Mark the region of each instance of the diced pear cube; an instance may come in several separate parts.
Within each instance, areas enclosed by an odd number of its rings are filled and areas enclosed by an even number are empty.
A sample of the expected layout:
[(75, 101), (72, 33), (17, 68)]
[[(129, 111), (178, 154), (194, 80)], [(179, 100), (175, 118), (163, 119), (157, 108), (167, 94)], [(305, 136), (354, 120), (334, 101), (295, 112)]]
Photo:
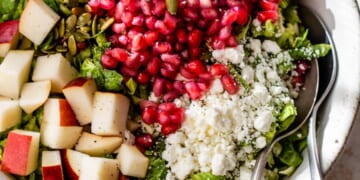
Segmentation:
[(41, 164), (42, 168), (42, 172), (43, 180), (63, 180), (64, 178), (63, 170), (62, 165), (60, 153), (60, 151), (42, 151), (42, 162)]
[(20, 18), (20, 22), (19, 31), (26, 37), (37, 45), (40, 45), (54, 26), (55, 26), (56, 22), (60, 19), (60, 16), (55, 12), (42, 0), (29, 0), (26, 5), (24, 9)]
[(8, 21), (0, 23), (0, 57), (5, 57), (9, 50), (11, 49), (15, 49), (17, 45), (19, 37), (19, 20), (11, 20), (9, 21)]
[(34, 50), (10, 50), (3, 61), (0, 66), (0, 95), (12, 98), (18, 99), (23, 85), (28, 79), (29, 74), (32, 60), (34, 54)]
[(117, 161), (115, 159), (111, 159), (95, 157), (84, 157), (82, 161), (80, 172), (79, 180), (118, 180), (119, 178), (119, 173)]
[(13, 100), (6, 98), (7, 99), (3, 98), (5, 99), (0, 100), (0, 132), (2, 132), (14, 126), (20, 122), (21, 118), (21, 108), (20, 108), (18, 100)]
[(125, 96), (121, 94), (116, 93), (102, 92), (95, 92), (94, 100), (93, 105), (93, 112), (91, 128), (91, 132), (98, 135), (111, 136), (116, 136), (123, 135), (126, 128), (126, 123), (130, 104), (130, 100)]
[(122, 144), (119, 149), (118, 152), (117, 158), (119, 161), (119, 167), (122, 174), (130, 176), (138, 177), (142, 178), (146, 176), (147, 168), (148, 170), (149, 159), (145, 156), (138, 150), (136, 146), (131, 145), (127, 144)]
[(39, 56), (37, 59), (33, 73), (32, 78), (33, 81), (39, 81), (50, 80), (51, 82), (51, 92), (60, 93), (67, 83), (76, 78), (78, 73), (76, 69), (71, 66), (70, 62), (63, 57), (59, 52), (58, 54)]
[(102, 156), (106, 154), (112, 153), (118, 148), (119, 148), (122, 142), (122, 138), (120, 137), (104, 137), (89, 133), (85, 132), (83, 132), (78, 141), (75, 147), (76, 150), (93, 156)]
[(24, 84), (21, 93), (20, 100), (20, 105), (23, 110), (27, 113), (30, 114), (42, 105), (43, 105), (48, 98), (50, 93), (51, 86), (51, 82), (47, 80), (48, 81), (29, 82)]

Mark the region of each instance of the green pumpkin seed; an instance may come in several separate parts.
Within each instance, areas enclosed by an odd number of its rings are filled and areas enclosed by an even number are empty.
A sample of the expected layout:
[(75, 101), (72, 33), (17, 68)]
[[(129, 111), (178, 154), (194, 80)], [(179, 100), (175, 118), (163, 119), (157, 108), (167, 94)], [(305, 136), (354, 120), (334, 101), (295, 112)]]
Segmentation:
[(59, 36), (62, 37), (64, 36), (65, 32), (65, 20), (66, 19), (62, 18), (59, 25)]
[(88, 33), (91, 29), (89, 28), (91, 27), (86, 26), (82, 26), (81, 28), (80, 26), (80, 31)]
[(55, 48), (55, 50), (58, 52), (62, 52), (60, 53), (65, 52), (69, 51), (68, 50), (67, 48), (61, 45), (57, 45)]
[(87, 12), (91, 12), (91, 8), (87, 3), (84, 7), (84, 10)]
[(74, 35), (76, 42), (83, 42), (87, 39), (90, 39), (90, 35), (88, 33), (80, 31), (76, 31), (73, 35)]
[(71, 32), (75, 29), (77, 21), (77, 16), (73, 15), (70, 15), (66, 20), (66, 32)]
[(59, 30), (56, 28), (54, 28), (53, 31), (54, 35), (54, 39), (57, 40), (59, 37)]
[(71, 10), (66, 6), (64, 4), (60, 4), (59, 6), (60, 10), (64, 15), (69, 16), (71, 14)]
[(103, 32), (104, 31), (108, 28), (114, 23), (115, 19), (114, 18), (110, 18), (104, 22), (100, 28), (101, 31)]
[(95, 15), (93, 19), (91, 27), (92, 31), (92, 34), (93, 36), (96, 35), (97, 31), (97, 15)]
[(73, 35), (71, 35), (68, 40), (68, 49), (71, 55), (75, 55), (77, 52), (76, 40), (75, 39)]
[(81, 27), (81, 26), (90, 25), (91, 23), (91, 14), (89, 13), (82, 13), (78, 18), (77, 25)]
[(176, 15), (177, 10), (178, 6), (178, 1), (176, 0), (166, 0), (166, 4), (167, 10), (171, 13), (169, 14)]

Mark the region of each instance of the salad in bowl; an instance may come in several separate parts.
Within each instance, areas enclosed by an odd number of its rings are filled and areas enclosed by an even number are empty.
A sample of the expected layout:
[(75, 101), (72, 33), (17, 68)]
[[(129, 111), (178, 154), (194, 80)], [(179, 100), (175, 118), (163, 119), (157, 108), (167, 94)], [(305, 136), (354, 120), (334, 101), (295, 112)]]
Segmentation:
[[(277, 135), (287, 130), (295, 120), (298, 111), (294, 102), (302, 88), (312, 60), (325, 56), (330, 50), (330, 44), (312, 44), (307, 37), (308, 31), (302, 24), (298, 14), (296, 1), (281, 0), (88, 0), (4, 0), (0, 4), (0, 47), (0, 105), (0, 148), (1, 174), (4, 178), (29, 179), (163, 179), (250, 179), (258, 155)], [(306, 146), (307, 127), (303, 127), (295, 134), (277, 143), (269, 157), (265, 172), (265, 179), (275, 180), (290, 176), (302, 162), (301, 153)]]

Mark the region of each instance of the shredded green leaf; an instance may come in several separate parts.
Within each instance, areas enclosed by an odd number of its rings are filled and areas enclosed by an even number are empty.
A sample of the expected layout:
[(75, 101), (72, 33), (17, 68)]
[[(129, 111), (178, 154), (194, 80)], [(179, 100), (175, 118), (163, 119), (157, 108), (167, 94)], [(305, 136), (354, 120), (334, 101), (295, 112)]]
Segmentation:
[(227, 179), (223, 176), (217, 176), (207, 172), (201, 172), (199, 173), (193, 174), (191, 177), (192, 180), (224, 180)]

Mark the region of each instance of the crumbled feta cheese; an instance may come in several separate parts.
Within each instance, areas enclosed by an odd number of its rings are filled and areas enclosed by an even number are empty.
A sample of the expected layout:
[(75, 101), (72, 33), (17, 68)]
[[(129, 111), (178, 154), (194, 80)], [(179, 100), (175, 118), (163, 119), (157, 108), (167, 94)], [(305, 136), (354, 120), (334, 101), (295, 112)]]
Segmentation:
[(258, 39), (250, 39), (250, 48), (253, 52), (256, 56), (257, 55), (261, 54), (261, 41)]
[(258, 130), (258, 131), (265, 132), (269, 131), (269, 130), (271, 126), (272, 122), (274, 122), (275, 118), (273, 117), (272, 112), (267, 110), (264, 110), (260, 112), (254, 122), (254, 128)]
[(216, 94), (223, 93), (224, 91), (222, 84), (220, 80), (221, 79), (215, 79), (212, 83), (212, 84), (209, 91), (211, 92), (209, 93)]
[(264, 40), (263, 44), (262, 42), (262, 47), (266, 52), (274, 54), (277, 54), (281, 52), (281, 49), (277, 43), (273, 41), (269, 40)]
[(266, 145), (266, 138), (262, 136), (261, 136), (257, 138), (256, 141), (256, 147), (259, 149), (261, 149), (265, 147)]
[(234, 167), (235, 169), (236, 161), (234, 160), (232, 160), (226, 157), (226, 155), (222, 154), (215, 154), (212, 159), (212, 164), (211, 169), (213, 174), (216, 175), (225, 175), (227, 171), (232, 170)]

